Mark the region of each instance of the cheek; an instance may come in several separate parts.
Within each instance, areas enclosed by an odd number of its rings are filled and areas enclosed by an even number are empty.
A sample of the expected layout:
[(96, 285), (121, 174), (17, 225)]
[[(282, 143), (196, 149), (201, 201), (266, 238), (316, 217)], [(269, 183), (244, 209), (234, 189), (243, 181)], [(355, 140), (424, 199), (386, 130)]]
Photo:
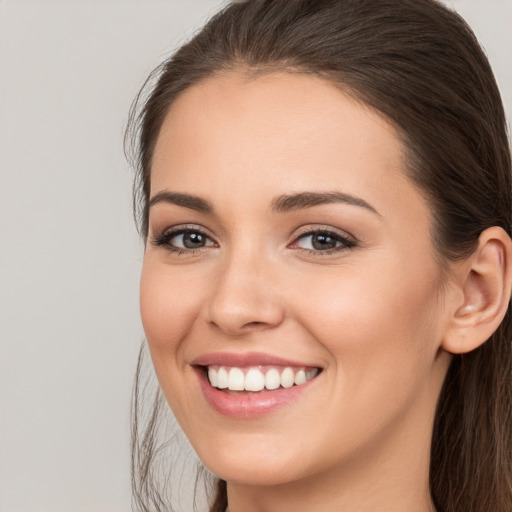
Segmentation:
[(331, 355), (336, 372), (343, 384), (353, 386), (362, 393), (369, 390), (370, 386), (383, 384), (387, 380), (387, 385), (394, 387), (404, 385), (406, 380), (412, 382), (426, 376), (430, 370), (435, 358), (441, 331), (438, 310), (438, 295), (434, 284), (436, 279), (434, 270), (430, 275), (427, 270), (420, 276), (398, 263), (394, 266), (388, 265), (385, 272), (370, 272), (367, 267), (366, 272), (345, 272), (343, 278), (333, 278), (328, 281), (316, 280), (308, 283), (307, 307), (303, 307), (303, 322), (306, 327)]
[(188, 399), (189, 393), (182, 377), (185, 365), (183, 355), (184, 346), (183, 341), (197, 319), (200, 311), (201, 300), (198, 296), (199, 288), (193, 286), (193, 279), (185, 279), (183, 272), (177, 272), (158, 261), (154, 261), (151, 255), (144, 260), (140, 283), (140, 305), (142, 321), (155, 372), (164, 395), (176, 418), (181, 425), (187, 425), (187, 418), (194, 418), (193, 404)]
[[(432, 369), (435, 363), (438, 329), (433, 319), (437, 302), (436, 294), (427, 279), (413, 283), (407, 280), (389, 279), (385, 276), (345, 275), (344, 280), (334, 280), (327, 286), (310, 283), (307, 312), (302, 315), (303, 325), (330, 355), (331, 363), (326, 370), (329, 384), (330, 405), (324, 408), (324, 423), (328, 431), (325, 435), (344, 450), (348, 447), (364, 445), (380, 432), (389, 432), (389, 425), (396, 425), (410, 417), (427, 419), (438, 389), (432, 378)], [(418, 421), (418, 429), (429, 421)]]
[(150, 258), (145, 259), (141, 275), (140, 286), (140, 303), (141, 317), (146, 337), (156, 366), (158, 366), (157, 357), (174, 358), (180, 347), (180, 341), (186, 334), (197, 317), (199, 311), (198, 302), (192, 283), (182, 283), (178, 277), (172, 272)]

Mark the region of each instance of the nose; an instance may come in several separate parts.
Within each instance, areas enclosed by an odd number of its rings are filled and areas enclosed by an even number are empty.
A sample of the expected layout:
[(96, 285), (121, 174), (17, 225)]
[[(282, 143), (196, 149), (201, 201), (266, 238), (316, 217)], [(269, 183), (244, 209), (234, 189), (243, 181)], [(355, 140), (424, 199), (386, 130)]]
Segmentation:
[(209, 295), (209, 299), (205, 305), (205, 317), (207, 322), (230, 336), (242, 336), (254, 331), (267, 329), (278, 326), (284, 319), (285, 310), (283, 302), (278, 291), (278, 280), (271, 263), (265, 262), (260, 258), (240, 255), (229, 257), (219, 268), (216, 278)]

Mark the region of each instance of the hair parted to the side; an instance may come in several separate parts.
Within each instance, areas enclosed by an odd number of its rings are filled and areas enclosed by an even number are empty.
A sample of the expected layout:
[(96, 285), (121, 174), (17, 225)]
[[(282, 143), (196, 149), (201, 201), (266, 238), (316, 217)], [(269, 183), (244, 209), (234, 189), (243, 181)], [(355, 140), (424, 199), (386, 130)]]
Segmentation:
[[(499, 226), (512, 235), (512, 194), (510, 153), (504, 111), (492, 70), (472, 31), (460, 17), (435, 0), (254, 0), (234, 3), (223, 9), (192, 39), (156, 70), (133, 105), (127, 140), (133, 145), (136, 173), (134, 203), (142, 237), (147, 237), (152, 155), (161, 125), (171, 105), (184, 90), (215, 74), (234, 69), (256, 76), (277, 70), (315, 74), (335, 84), (385, 116), (397, 129), (407, 151), (408, 176), (420, 187), (432, 207), (433, 219), (432, 237), (440, 263), (465, 258), (475, 249), (480, 232), (491, 226)], [(430, 476), (431, 495), (438, 512), (510, 512), (512, 508), (512, 315), (510, 302), (505, 319), (489, 341), (471, 353), (453, 358), (438, 404), (432, 441)], [(140, 432), (140, 397), (134, 393), (134, 419), (132, 464), (135, 501), (139, 511), (170, 510), (156, 481), (147, 483), (157, 449), (153, 440), (159, 401), (145, 431)], [(224, 512), (227, 503), (225, 482), (220, 481), (211, 512)]]

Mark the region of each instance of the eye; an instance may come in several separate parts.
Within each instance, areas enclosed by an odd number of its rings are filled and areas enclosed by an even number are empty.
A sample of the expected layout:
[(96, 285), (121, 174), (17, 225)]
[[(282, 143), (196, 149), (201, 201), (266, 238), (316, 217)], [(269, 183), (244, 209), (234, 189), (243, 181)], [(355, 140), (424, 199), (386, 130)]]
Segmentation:
[[(203, 233), (190, 231), (175, 235), (170, 239), (168, 243), (174, 246), (182, 248), (191, 249), (195, 249), (207, 246), (208, 242), (212, 242)], [(212, 245), (211, 243), (208, 245)]]
[(164, 246), (171, 250), (180, 252), (191, 251), (204, 248), (204, 247), (215, 246), (215, 244), (212, 239), (200, 230), (191, 228), (179, 228), (181, 229), (170, 230), (152, 239), (152, 243), (156, 246)]
[(347, 237), (335, 232), (327, 230), (311, 230), (302, 234), (293, 242), (292, 246), (312, 252), (319, 252), (330, 253), (335, 252), (356, 246), (356, 243)]

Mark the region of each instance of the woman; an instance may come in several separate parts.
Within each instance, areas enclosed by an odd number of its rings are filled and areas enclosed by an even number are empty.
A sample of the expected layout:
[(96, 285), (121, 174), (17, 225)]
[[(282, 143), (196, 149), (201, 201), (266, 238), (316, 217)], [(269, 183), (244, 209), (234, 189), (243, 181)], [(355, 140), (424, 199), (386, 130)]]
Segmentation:
[[(137, 203), (146, 247), (141, 282), (141, 312), (148, 345), (163, 395), (204, 465), (219, 479), (211, 511), (467, 511), (512, 510), (511, 381), (511, 306), (512, 269), (510, 156), (502, 103), (489, 65), (469, 28), (458, 16), (433, 0), (269, 0), (234, 4), (226, 7), (157, 71), (135, 108), (133, 130), (137, 155)], [(154, 438), (161, 406), (158, 397), (148, 424), (140, 425), (137, 383), (135, 404), (134, 479), (136, 500), (141, 510), (167, 510), (152, 467), (157, 451)]]

